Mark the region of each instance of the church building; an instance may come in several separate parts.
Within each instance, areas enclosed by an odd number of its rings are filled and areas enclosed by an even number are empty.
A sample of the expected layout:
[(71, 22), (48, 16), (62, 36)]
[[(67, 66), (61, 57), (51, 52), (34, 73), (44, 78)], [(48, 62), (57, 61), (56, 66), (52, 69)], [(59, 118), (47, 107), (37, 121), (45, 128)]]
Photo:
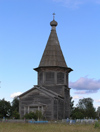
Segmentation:
[(51, 27), (51, 30), (50, 35), (48, 40), (43, 54), (39, 65), (38, 67), (34, 69), (38, 74), (38, 84), (33, 87), (19, 96), (19, 111), (21, 118), (27, 113), (32, 112), (30, 111), (34, 112), (37, 110), (41, 111), (43, 115), (46, 120), (58, 120), (65, 119), (70, 117), (70, 89), (68, 85), (68, 76), (72, 69), (68, 67), (66, 63), (60, 46), (56, 31), (56, 26), (59, 24), (55, 21), (54, 17), (53, 19), (50, 23)]

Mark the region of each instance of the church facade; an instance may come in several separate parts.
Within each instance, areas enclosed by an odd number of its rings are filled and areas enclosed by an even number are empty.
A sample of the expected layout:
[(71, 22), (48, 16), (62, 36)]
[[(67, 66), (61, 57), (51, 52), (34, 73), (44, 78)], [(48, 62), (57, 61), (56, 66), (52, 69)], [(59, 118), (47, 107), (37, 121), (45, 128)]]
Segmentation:
[(54, 20), (50, 22), (51, 28), (51, 30), (50, 35), (48, 40), (43, 54), (39, 65), (38, 67), (34, 69), (38, 74), (38, 85), (35, 85), (34, 87), (20, 95), (19, 98), (19, 112), (21, 117), (22, 117), (27, 113), (32, 112), (30, 111), (34, 112), (37, 110), (41, 111), (45, 119), (50, 120), (59, 120), (67, 118), (71, 117), (70, 116), (70, 89), (68, 85), (68, 76), (72, 69), (68, 67), (66, 63), (60, 46), (56, 31), (56, 27), (58, 23), (53, 19)]

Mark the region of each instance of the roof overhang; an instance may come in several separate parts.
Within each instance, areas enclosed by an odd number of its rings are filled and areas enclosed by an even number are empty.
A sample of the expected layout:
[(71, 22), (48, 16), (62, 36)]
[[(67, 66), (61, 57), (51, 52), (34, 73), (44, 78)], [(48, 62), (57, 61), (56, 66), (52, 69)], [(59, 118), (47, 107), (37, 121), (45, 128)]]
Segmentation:
[(55, 68), (53, 69), (58, 68), (63, 69), (67, 71), (68, 73), (74, 70), (68, 67), (64, 67), (56, 66), (42, 66), (44, 67), (40, 66), (42, 67), (33, 68), (33, 70), (37, 71), (37, 72), (42, 69), (51, 68), (51, 69)]

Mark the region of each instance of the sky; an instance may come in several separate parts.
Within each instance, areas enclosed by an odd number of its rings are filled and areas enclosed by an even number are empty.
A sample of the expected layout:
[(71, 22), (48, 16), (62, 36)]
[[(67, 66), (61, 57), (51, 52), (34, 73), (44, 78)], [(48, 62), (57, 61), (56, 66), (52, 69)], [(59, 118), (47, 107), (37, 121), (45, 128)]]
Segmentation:
[(94, 107), (97, 108), (100, 104), (100, 0), (42, 0), (38, 1), (34, 0), (0, 0), (0, 82), (0, 99), (6, 98), (4, 100), (12, 101), (15, 96), (20, 94), (30, 89), (37, 84), (37, 73), (32, 69), (38, 67), (50, 33), (51, 29), (50, 23), (53, 19), (53, 13), (55, 13), (55, 20), (59, 23), (56, 29), (62, 51), (66, 61), (67, 65), (74, 70), (69, 74), (69, 86), (71, 89), (70, 94), (73, 98), (75, 105), (77, 104), (79, 99), (91, 97), (94, 101)]

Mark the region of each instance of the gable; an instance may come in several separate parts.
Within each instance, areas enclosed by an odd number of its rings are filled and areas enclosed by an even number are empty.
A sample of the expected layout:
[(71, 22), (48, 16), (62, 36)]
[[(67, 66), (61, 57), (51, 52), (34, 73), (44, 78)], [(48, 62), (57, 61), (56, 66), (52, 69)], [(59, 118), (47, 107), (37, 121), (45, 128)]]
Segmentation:
[(37, 96), (50, 97), (48, 98), (53, 97), (52, 95), (48, 93), (49, 94), (46, 93), (42, 90), (36, 88), (32, 88), (32, 90), (26, 92), (19, 96), (20, 99), (27, 98), (28, 97), (32, 97), (30, 96), (34, 97), (33, 96), (35, 97)]

